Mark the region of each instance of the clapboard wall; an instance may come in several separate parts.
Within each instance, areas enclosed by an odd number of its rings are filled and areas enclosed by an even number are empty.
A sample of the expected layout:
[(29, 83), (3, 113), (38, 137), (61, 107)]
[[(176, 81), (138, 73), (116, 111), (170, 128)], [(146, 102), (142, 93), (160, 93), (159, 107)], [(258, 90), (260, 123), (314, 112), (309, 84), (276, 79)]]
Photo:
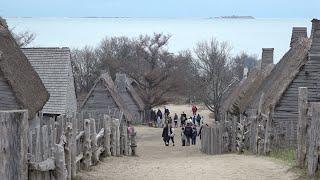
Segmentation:
[(282, 147), (291, 147), (296, 145), (297, 128), (298, 114), (298, 87), (308, 87), (308, 102), (320, 102), (320, 57), (315, 57), (310, 56), (308, 62), (303, 66), (301, 70), (294, 79), (287, 89), (283, 94), (277, 105), (276, 103), (275, 109), (274, 118), (273, 116), (274, 136), (276, 145)]
[(16, 99), (12, 90), (7, 81), (4, 77), (1, 71), (0, 72), (0, 110), (7, 110), (20, 109)]
[(119, 109), (115, 101), (105, 86), (103, 84), (101, 79), (94, 88), (92, 93), (90, 95), (85, 103), (82, 108), (81, 111), (94, 111), (103, 113), (107, 113), (110, 111), (108, 110), (114, 111), (116, 108), (117, 110)]

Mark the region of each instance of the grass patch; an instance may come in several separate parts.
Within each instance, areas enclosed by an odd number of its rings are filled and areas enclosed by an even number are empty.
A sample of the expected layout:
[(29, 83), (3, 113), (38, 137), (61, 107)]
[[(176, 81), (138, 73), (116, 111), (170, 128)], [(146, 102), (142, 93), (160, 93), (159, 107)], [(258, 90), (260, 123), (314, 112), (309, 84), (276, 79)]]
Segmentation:
[(272, 150), (268, 156), (268, 157), (279, 160), (283, 162), (292, 167), (295, 166), (296, 160), (296, 150), (294, 148), (291, 148), (287, 149), (280, 149)]

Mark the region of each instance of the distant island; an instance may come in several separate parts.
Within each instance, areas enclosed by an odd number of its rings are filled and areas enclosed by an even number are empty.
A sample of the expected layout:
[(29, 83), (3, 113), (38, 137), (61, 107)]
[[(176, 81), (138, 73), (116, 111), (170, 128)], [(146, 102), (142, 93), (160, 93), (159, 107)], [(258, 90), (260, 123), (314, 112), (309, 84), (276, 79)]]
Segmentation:
[(216, 19), (256, 19), (252, 16), (241, 16), (233, 15), (231, 16), (227, 16), (213, 17)]

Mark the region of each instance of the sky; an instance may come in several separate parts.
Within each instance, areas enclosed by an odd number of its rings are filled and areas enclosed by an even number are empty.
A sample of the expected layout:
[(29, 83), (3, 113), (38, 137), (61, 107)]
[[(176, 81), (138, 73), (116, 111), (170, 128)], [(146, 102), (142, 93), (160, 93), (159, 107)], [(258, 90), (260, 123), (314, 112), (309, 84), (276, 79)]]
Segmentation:
[(0, 16), (9, 17), (211, 17), (233, 15), (249, 15), (258, 18), (307, 18), (320, 17), (320, 0), (156, 0), (72, 0), (0, 0)]

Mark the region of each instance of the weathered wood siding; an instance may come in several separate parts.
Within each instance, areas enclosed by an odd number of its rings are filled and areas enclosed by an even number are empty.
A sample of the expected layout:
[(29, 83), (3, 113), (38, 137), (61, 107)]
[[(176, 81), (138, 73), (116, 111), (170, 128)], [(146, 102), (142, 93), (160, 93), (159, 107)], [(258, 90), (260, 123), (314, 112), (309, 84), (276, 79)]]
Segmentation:
[(275, 142), (277, 146), (284, 147), (296, 146), (297, 134), (298, 110), (298, 87), (308, 87), (308, 102), (320, 102), (320, 85), (319, 87), (320, 80), (320, 57), (309, 57), (309, 60), (306, 64), (297, 75), (282, 96), (275, 108), (275, 112), (273, 120), (274, 124)]
[(133, 121), (138, 122), (142, 122), (142, 112), (140, 111), (138, 106), (131, 95), (129, 93), (127, 89), (126, 88), (122, 90), (118, 90), (119, 94), (123, 100), (125, 105), (133, 116)]
[(4, 77), (1, 71), (0, 72), (0, 110), (9, 110), (20, 109), (15, 96), (14, 95), (12, 90), (7, 81)]
[(93, 91), (88, 99), (82, 108), (82, 111), (95, 111), (103, 113), (109, 113), (109, 110), (114, 111), (116, 108), (117, 110), (119, 109), (116, 103), (112, 97), (110, 93), (104, 86), (101, 81), (95, 86), (95, 87)]

